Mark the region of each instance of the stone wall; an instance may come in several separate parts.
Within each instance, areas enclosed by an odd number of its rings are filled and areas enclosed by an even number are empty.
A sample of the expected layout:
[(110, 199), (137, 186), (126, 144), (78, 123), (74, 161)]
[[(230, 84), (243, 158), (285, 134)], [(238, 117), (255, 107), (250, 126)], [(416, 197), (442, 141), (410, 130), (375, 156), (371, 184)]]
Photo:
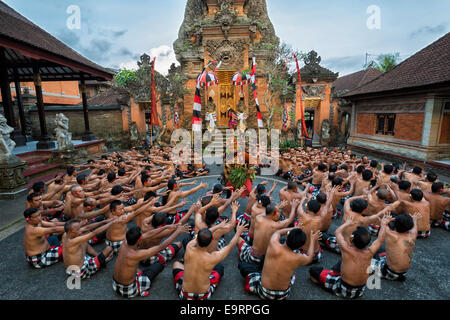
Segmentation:
[[(129, 133), (124, 131), (123, 114), (125, 111), (122, 106), (108, 106), (94, 107), (89, 107), (89, 119), (90, 129), (97, 139), (103, 139), (107, 140), (106, 146), (110, 149), (123, 148), (128, 146), (128, 139)], [(54, 140), (55, 129), (55, 125), (54, 121), (57, 113), (63, 113), (69, 120), (69, 130), (72, 134), (72, 140), (80, 140), (85, 130), (84, 116), (82, 107), (74, 106), (45, 106), (45, 112), (48, 134)], [(39, 117), (36, 107), (32, 107), (29, 111), (30, 118), (32, 122), (32, 137), (37, 140), (40, 135)]]

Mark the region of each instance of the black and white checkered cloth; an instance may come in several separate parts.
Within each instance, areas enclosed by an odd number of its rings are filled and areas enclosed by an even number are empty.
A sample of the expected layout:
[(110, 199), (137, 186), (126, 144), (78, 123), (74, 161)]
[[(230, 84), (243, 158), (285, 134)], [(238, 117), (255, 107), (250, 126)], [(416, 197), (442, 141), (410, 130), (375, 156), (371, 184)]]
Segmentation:
[(207, 292), (202, 294), (192, 293), (185, 292), (182, 287), (184, 271), (180, 270), (174, 277), (175, 287), (179, 297), (182, 300), (209, 300), (214, 292), (217, 286), (220, 281), (220, 277), (218, 273), (213, 270), (210, 276), (210, 286)]
[(268, 300), (282, 300), (286, 299), (289, 295), (296, 278), (295, 274), (292, 275), (289, 287), (285, 290), (270, 290), (263, 287), (261, 283), (261, 273), (256, 272), (248, 274), (246, 281), (248, 281), (248, 291), (254, 294), (257, 294), (261, 299)]
[(328, 272), (325, 280), (324, 287), (329, 290), (335, 294), (344, 298), (351, 299), (357, 298), (363, 295), (366, 286), (354, 287), (348, 285), (342, 281), (342, 275), (336, 272), (328, 270), (324, 270), (321, 272)]
[(136, 275), (136, 279), (132, 284), (128, 285), (123, 285), (116, 282), (113, 278), (113, 290), (118, 294), (126, 298), (133, 298), (138, 296), (145, 297), (149, 295), (149, 291), (150, 289), (151, 283), (150, 279), (141, 272)]
[(112, 247), (113, 250), (116, 255), (118, 253), (123, 242), (123, 240), (121, 241), (111, 241), (107, 239), (105, 239), (105, 244), (108, 246)]
[(157, 254), (145, 260), (144, 259), (144, 264), (147, 265), (153, 264), (155, 263), (159, 263), (165, 266), (166, 266), (167, 262), (168, 261), (172, 259), (175, 255), (175, 250), (173, 249), (173, 245), (169, 245), (167, 248), (161, 251)]
[(66, 274), (70, 275), (74, 275), (81, 278), (81, 279), (85, 279), (89, 278), (100, 270), (100, 263), (97, 257), (92, 257), (88, 255), (85, 255), (84, 259), (84, 263), (82, 267), (77, 270), (70, 269), (66, 269)]
[(40, 254), (33, 256), (26, 256), (26, 261), (33, 267), (38, 269), (46, 267), (54, 264), (61, 260), (62, 260), (62, 250), (63, 250), (62, 246), (53, 246), (46, 251)]
[(242, 242), (239, 248), (239, 257), (240, 261), (254, 263), (259, 265), (262, 261), (262, 256), (258, 257), (259, 256), (256, 256), (251, 246), (245, 242)]
[(403, 273), (396, 272), (389, 268), (389, 267), (386, 262), (386, 256), (381, 256), (377, 258), (379, 259), (372, 259), (371, 266), (372, 270), (379, 273), (380, 274), (382, 278), (394, 281), (405, 281), (407, 272), (401, 272)]
[(417, 238), (425, 239), (430, 237), (431, 235), (431, 230), (427, 230), (429, 231), (418, 231)]

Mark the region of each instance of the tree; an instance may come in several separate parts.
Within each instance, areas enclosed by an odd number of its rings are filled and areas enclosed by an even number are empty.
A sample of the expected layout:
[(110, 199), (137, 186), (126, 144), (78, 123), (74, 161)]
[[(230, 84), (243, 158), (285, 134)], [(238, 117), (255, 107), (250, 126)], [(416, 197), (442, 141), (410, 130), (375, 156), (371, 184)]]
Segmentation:
[(389, 54), (381, 54), (379, 55), (374, 63), (375, 68), (382, 72), (387, 72), (391, 70), (397, 65), (400, 58), (400, 54), (399, 53), (395, 53), (391, 54), (387, 53)]

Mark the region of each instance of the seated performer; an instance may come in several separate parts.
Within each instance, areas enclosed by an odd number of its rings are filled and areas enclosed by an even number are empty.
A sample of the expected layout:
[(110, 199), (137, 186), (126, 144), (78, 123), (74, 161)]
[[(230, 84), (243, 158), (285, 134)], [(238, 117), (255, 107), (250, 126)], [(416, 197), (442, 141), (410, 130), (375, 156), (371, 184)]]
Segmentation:
[(209, 253), (208, 248), (212, 240), (212, 232), (206, 228), (199, 231), (195, 239), (189, 242), (186, 247), (184, 259), (184, 263), (177, 261), (173, 263), (173, 275), (176, 290), (180, 299), (185, 300), (203, 300), (210, 299), (224, 274), (224, 267), (220, 264), (237, 244), (240, 237), (246, 226), (240, 222), (237, 226), (235, 235), (228, 244), (220, 250)]
[[(306, 235), (300, 228), (289, 228), (276, 231), (272, 236), (268, 247), (264, 265), (262, 272), (260, 272), (258, 266), (252, 263), (244, 262), (239, 263), (240, 274), (245, 278), (245, 285), (244, 290), (250, 293), (257, 294), (261, 299), (272, 300), (283, 300), (287, 298), (294, 283), (296, 277), (294, 273), (298, 267), (307, 265), (312, 262), (314, 254), (314, 244), (320, 237), (320, 231), (316, 233), (311, 232), (310, 237), (311, 241), (307, 253), (300, 252), (300, 248), (304, 246), (306, 239)], [(287, 234), (287, 238), (284, 244), (280, 244), (280, 237)]]
[(148, 297), (151, 284), (151, 282), (164, 268), (164, 264), (159, 263), (153, 263), (148, 267), (143, 269), (142, 271), (138, 269), (139, 262), (148, 258), (156, 255), (160, 252), (168, 247), (176, 238), (180, 234), (189, 232), (189, 226), (179, 224), (174, 232), (164, 241), (158, 245), (145, 249), (140, 249), (139, 246), (142, 242), (142, 235), (140, 227), (134, 227), (127, 231), (126, 236), (126, 240), (122, 246), (115, 264), (113, 280), (113, 289), (117, 294), (127, 298), (133, 298), (137, 296)]
[(370, 235), (367, 228), (359, 226), (351, 235), (349, 240), (343, 237), (347, 228), (354, 226), (353, 218), (349, 217), (336, 231), (336, 236), (342, 255), (342, 261), (338, 263), (330, 270), (324, 270), (322, 266), (312, 266), (309, 271), (310, 279), (326, 290), (338, 296), (354, 299), (363, 295), (369, 275), (368, 271), (371, 264), (372, 258), (379, 249), (384, 241), (386, 228), (391, 219), (389, 215), (385, 215), (382, 220), (379, 234), (377, 239), (369, 247), (370, 239)]
[(59, 222), (47, 222), (42, 220), (40, 210), (33, 208), (29, 208), (24, 211), (26, 222), (24, 238), (24, 249), (26, 257), (26, 261), (34, 268), (43, 268), (56, 263), (62, 259), (62, 247), (56, 236), (49, 236), (52, 234), (57, 233), (62, 234), (64, 231), (64, 224)]

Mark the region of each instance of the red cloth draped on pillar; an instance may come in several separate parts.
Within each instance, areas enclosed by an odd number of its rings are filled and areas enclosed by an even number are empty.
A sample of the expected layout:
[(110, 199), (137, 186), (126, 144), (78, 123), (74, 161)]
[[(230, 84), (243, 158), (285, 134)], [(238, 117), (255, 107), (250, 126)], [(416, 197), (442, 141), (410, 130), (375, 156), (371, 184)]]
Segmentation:
[(295, 58), (297, 70), (298, 80), (300, 91), (300, 109), (302, 129), (302, 137), (307, 137), (308, 135), (304, 118), (304, 111), (302, 97), (302, 91), (301, 78), (299, 64), (296, 55), (293, 55), (294, 59)]

